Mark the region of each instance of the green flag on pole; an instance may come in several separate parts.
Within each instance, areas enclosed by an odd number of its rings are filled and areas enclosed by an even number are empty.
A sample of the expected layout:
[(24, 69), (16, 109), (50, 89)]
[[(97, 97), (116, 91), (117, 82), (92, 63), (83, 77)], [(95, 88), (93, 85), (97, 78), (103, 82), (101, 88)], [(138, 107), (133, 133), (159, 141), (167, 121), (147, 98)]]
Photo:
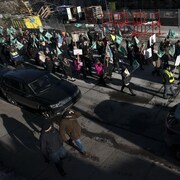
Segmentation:
[(49, 38), (48, 39), (49, 41), (52, 37), (52, 35), (48, 32), (46, 32), (45, 37)]
[(139, 68), (140, 64), (136, 61), (138, 60), (134, 60), (132, 64), (133, 70), (134, 71)]
[(47, 41), (47, 40), (41, 33), (39, 36), (39, 40), (42, 41)]
[(97, 48), (96, 43), (96, 41), (93, 41), (91, 47), (91, 49), (96, 49)]
[(76, 23), (75, 22), (75, 27), (79, 28), (80, 26), (81, 28), (82, 24)]
[(11, 26), (9, 30), (10, 30), (11, 34), (15, 34), (16, 33), (16, 29)]
[(173, 57), (175, 53), (175, 45), (171, 45), (173, 46), (170, 46), (169, 50), (169, 54)]
[(57, 45), (56, 50), (57, 57), (58, 56), (62, 54), (62, 52), (58, 47)]
[(118, 47), (118, 52), (119, 50), (120, 54), (121, 52), (124, 57), (127, 53), (125, 48), (121, 45)]
[(20, 50), (24, 45), (18, 41), (16, 43), (16, 48)]
[(171, 29), (170, 29), (167, 36), (170, 38), (176, 38), (177, 37), (177, 33)]
[(115, 38), (116, 43), (120, 45), (123, 39), (123, 37), (119, 35), (116, 35), (116, 40)]

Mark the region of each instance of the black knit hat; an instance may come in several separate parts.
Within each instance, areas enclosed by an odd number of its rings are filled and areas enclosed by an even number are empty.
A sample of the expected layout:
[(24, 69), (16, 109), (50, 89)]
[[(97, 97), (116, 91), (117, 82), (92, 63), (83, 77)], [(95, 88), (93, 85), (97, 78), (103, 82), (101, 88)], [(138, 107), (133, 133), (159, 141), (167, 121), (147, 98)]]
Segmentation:
[(51, 125), (52, 127), (52, 122), (48, 121), (46, 121), (43, 125), (42, 127), (42, 131), (43, 129), (44, 131), (49, 129), (50, 127)]

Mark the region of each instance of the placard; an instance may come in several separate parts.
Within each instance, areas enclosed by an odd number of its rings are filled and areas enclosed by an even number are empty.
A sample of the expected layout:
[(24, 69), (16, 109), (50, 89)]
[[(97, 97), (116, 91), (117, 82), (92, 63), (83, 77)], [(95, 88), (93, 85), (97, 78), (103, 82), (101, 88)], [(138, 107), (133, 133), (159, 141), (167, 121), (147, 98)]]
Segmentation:
[(74, 55), (82, 55), (82, 49), (74, 49), (73, 52)]
[(66, 8), (68, 17), (68, 20), (72, 20), (72, 16), (71, 9), (70, 8)]
[(156, 34), (153, 34), (152, 37), (153, 43), (157, 42), (156, 41)]
[(149, 48), (148, 49), (144, 51), (145, 59), (147, 59), (151, 57), (152, 57), (152, 50), (153, 49)]
[(151, 47), (156, 41), (156, 34), (153, 34), (153, 35), (149, 37), (149, 43)]
[(179, 66), (180, 64), (180, 55), (178, 55), (175, 62), (175, 66)]
[(82, 13), (81, 6), (77, 6), (77, 11), (79, 19), (80, 18), (82, 17)]

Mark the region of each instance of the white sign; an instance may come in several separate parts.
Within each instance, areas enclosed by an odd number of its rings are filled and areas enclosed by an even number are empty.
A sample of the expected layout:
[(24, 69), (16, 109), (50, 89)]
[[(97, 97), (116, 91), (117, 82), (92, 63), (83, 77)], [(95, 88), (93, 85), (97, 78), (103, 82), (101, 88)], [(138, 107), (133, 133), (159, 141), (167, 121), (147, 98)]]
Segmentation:
[(153, 43), (157, 42), (156, 41), (156, 34), (154, 34), (152, 35)]
[(180, 64), (180, 55), (178, 55), (175, 62), (175, 66), (179, 66)]
[(152, 46), (156, 41), (156, 34), (152, 34), (154, 35), (150, 36), (149, 41), (150, 46)]
[(68, 17), (68, 20), (72, 20), (72, 16), (71, 9), (70, 8), (66, 8)]
[(74, 55), (82, 55), (82, 49), (74, 49), (73, 52)]
[(147, 59), (151, 57), (152, 57), (152, 50), (153, 49), (149, 48), (148, 49), (144, 51), (145, 59)]
[(80, 19), (82, 15), (82, 13), (81, 6), (77, 6), (77, 12)]

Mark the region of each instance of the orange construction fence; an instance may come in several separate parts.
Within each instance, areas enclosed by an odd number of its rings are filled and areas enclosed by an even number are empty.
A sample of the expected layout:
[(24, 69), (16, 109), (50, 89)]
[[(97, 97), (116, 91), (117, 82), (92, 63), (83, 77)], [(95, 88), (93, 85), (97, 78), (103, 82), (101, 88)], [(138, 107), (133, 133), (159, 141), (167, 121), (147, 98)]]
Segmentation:
[[(105, 25), (118, 26), (120, 29), (125, 30), (125, 28), (129, 26), (132, 30), (132, 35), (145, 36), (151, 35), (155, 33), (158, 35), (162, 34), (161, 33), (161, 32), (160, 11), (148, 13), (144, 11), (134, 12), (130, 13), (126, 11), (118, 12), (108, 11), (104, 12), (103, 10), (101, 16), (98, 21), (96, 20), (93, 22), (98, 23), (102, 23), (103, 27)], [(91, 18), (91, 24), (92, 22), (92, 16)]]

